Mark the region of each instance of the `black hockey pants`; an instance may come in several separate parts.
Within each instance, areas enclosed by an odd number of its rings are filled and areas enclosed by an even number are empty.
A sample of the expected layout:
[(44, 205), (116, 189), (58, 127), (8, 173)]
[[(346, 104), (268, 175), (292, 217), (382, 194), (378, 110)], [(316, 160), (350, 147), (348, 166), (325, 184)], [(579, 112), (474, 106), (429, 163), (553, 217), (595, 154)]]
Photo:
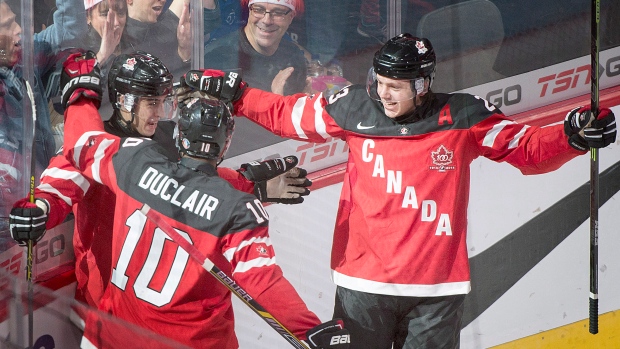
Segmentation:
[(459, 295), (439, 297), (404, 297), (373, 294), (350, 290), (337, 286), (334, 313), (334, 317), (343, 319), (345, 326), (351, 333), (351, 349), (458, 349), (460, 345), (460, 335), (462, 314), (465, 295)]

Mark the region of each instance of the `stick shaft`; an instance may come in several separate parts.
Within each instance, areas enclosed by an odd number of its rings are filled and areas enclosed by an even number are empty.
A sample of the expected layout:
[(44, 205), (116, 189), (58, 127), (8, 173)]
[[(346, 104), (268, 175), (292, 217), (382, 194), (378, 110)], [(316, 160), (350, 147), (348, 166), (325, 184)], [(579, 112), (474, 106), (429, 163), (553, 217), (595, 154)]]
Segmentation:
[(296, 337), (268, 312), (240, 286), (220, 269), (207, 257), (192, 244), (184, 238), (167, 222), (155, 211), (145, 203), (140, 211), (149, 219), (155, 223), (163, 232), (182, 248), (197, 262), (206, 270), (239, 298), (267, 323), (271, 327), (294, 347), (300, 349), (308, 349), (308, 347)]
[[(593, 334), (598, 333), (598, 242), (599, 198), (599, 153), (597, 148), (591, 148), (590, 151), (590, 244), (590, 287), (589, 310), (589, 332)], [(599, 34), (600, 8), (600, 0), (592, 0), (591, 19), (591, 109), (595, 119), (598, 117), (599, 107)]]

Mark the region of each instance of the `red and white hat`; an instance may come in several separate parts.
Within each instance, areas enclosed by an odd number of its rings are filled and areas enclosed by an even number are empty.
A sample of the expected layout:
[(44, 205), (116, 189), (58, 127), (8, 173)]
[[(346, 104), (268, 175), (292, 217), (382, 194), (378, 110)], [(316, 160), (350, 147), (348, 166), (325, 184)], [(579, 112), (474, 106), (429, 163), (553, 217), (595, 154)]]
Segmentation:
[(84, 0), (85, 11), (91, 8), (97, 4), (103, 1), (104, 0)]
[[(296, 0), (250, 0), (248, 4), (248, 6), (253, 4), (256, 3), (267, 3), (286, 6), (287, 7), (294, 11), (296, 10), (295, 5)], [(84, 0), (87, 1), (89, 0)]]

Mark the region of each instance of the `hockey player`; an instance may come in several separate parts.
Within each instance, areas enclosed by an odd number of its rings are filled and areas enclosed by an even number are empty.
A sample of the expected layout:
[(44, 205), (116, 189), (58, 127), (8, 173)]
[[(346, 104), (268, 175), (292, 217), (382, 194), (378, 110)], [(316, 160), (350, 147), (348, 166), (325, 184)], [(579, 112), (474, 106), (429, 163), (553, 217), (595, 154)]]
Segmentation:
[(337, 286), (334, 316), (343, 319), (352, 336), (351, 347), (375, 349), (398, 348), (458, 348), (465, 295), (470, 291), (470, 275), (466, 242), (470, 163), (480, 155), (497, 162), (507, 162), (528, 175), (553, 171), (571, 159), (584, 154), (590, 147), (603, 148), (616, 140), (615, 117), (609, 109), (601, 108), (598, 120), (591, 121), (591, 112), (586, 108), (575, 108), (568, 113), (564, 124), (541, 128), (517, 123), (506, 117), (497, 107), (480, 97), (462, 93), (434, 93), (431, 89), (435, 73), (436, 58), (430, 40), (402, 34), (391, 39), (375, 54), (367, 86), (347, 86), (327, 100), (320, 94), (312, 96), (298, 95), (283, 97), (252, 88), (246, 88), (237, 76), (216, 71), (204, 71), (200, 80), (192, 79), (188, 73), (183, 81), (214, 96), (233, 100), (236, 114), (245, 116), (278, 135), (302, 141), (321, 143), (329, 137), (344, 139), (350, 149), (336, 221), (331, 263), (332, 277)]
[[(100, 91), (97, 87), (98, 69), (93, 52), (84, 55), (71, 55), (65, 64), (62, 79), (64, 105), (68, 106), (65, 115), (65, 145), (63, 153), (72, 164), (91, 180), (107, 186), (116, 196), (112, 257), (113, 275), (98, 308), (115, 316), (194, 348), (237, 348), (229, 289), (219, 283), (175, 243), (165, 242), (170, 239), (138, 210), (147, 203), (189, 241), (231, 276), (291, 332), (302, 340), (311, 335), (317, 339), (316, 344), (309, 343), (311, 348), (348, 348), (348, 343), (331, 344), (334, 333), (317, 331), (326, 327), (308, 310), (275, 262), (275, 254), (268, 235), (268, 218), (256, 197), (236, 190), (217, 175), (216, 166), (226, 152), (233, 132), (234, 121), (225, 105), (198, 98), (191, 99), (181, 107), (177, 142), (183, 159), (179, 162), (170, 162), (160, 144), (146, 138), (120, 137), (105, 133), (96, 106)], [(112, 331), (99, 318), (89, 317), (82, 342), (82, 348), (118, 348), (133, 342), (122, 330)], [(340, 325), (337, 336), (348, 335)]]
[[(87, 179), (61, 155), (54, 157), (43, 175), (35, 193), (36, 206), (23, 199), (16, 202), (11, 212), (11, 234), (18, 243), (25, 244), (28, 239), (40, 240), (46, 230), (61, 224), (71, 211), (75, 214), (73, 243), (76, 260), (75, 271), (77, 283), (75, 299), (96, 308), (110, 278), (111, 268), (111, 234), (114, 217), (114, 194), (106, 187)], [(180, 158), (173, 137), (175, 122), (170, 120), (176, 108), (175, 100), (172, 95), (173, 77), (159, 59), (144, 52), (119, 55), (112, 64), (108, 76), (108, 94), (114, 109), (112, 117), (104, 123), (105, 131), (120, 137), (149, 137), (162, 145), (169, 159), (176, 162)], [(219, 175), (241, 191), (254, 192), (264, 202), (275, 202), (291, 204), (300, 203), (309, 192), (310, 181), (305, 178), (305, 170), (294, 167), (296, 162), (280, 162), (288, 165), (276, 167), (278, 158), (257, 165), (245, 164), (243, 173), (225, 168), (218, 168)], [(72, 320), (83, 329), (83, 315), (77, 307), (78, 313), (71, 313)]]

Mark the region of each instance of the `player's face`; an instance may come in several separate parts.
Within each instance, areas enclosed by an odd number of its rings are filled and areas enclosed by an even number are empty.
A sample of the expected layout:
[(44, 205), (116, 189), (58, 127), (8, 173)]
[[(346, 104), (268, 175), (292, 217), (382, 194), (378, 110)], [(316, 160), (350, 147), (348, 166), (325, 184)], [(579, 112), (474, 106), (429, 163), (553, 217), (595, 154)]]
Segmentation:
[(6, 3), (2, 2), (0, 5), (0, 66), (7, 66), (12, 67), (21, 59), (21, 26), (16, 22), (16, 18), (14, 13)]
[(166, 0), (127, 0), (128, 8), (128, 13), (129, 17), (139, 21), (149, 23), (153, 23), (157, 22), (157, 18), (162, 12)]
[(165, 103), (167, 96), (160, 96), (158, 97), (140, 97), (136, 111), (136, 116), (134, 119), (134, 127), (140, 134), (146, 137), (150, 137), (153, 136), (156, 130), (158, 121), (165, 116)]
[(102, 35), (109, 11), (113, 11), (115, 15), (115, 20), (113, 24), (114, 28), (118, 30), (123, 31), (126, 23), (127, 15), (126, 3), (117, 0), (115, 1), (111, 1), (109, 5), (112, 5), (112, 2), (120, 4), (117, 6), (106, 6), (105, 1), (98, 4), (93, 7), (89, 12), (88, 16), (89, 24), (98, 32), (101, 37)]
[[(247, 37), (249, 41), (256, 51), (264, 55), (272, 55), (277, 49), (282, 38), (288, 29), (296, 13), (285, 6), (267, 3), (257, 3), (251, 4), (250, 8), (248, 22), (244, 29)], [(269, 13), (256, 14), (263, 11), (271, 12)], [(276, 14), (272, 16), (272, 10)]]
[(397, 80), (377, 75), (377, 93), (381, 99), (381, 103), (383, 104), (386, 116), (393, 118), (407, 114), (415, 109), (415, 95), (411, 88), (411, 80)]

